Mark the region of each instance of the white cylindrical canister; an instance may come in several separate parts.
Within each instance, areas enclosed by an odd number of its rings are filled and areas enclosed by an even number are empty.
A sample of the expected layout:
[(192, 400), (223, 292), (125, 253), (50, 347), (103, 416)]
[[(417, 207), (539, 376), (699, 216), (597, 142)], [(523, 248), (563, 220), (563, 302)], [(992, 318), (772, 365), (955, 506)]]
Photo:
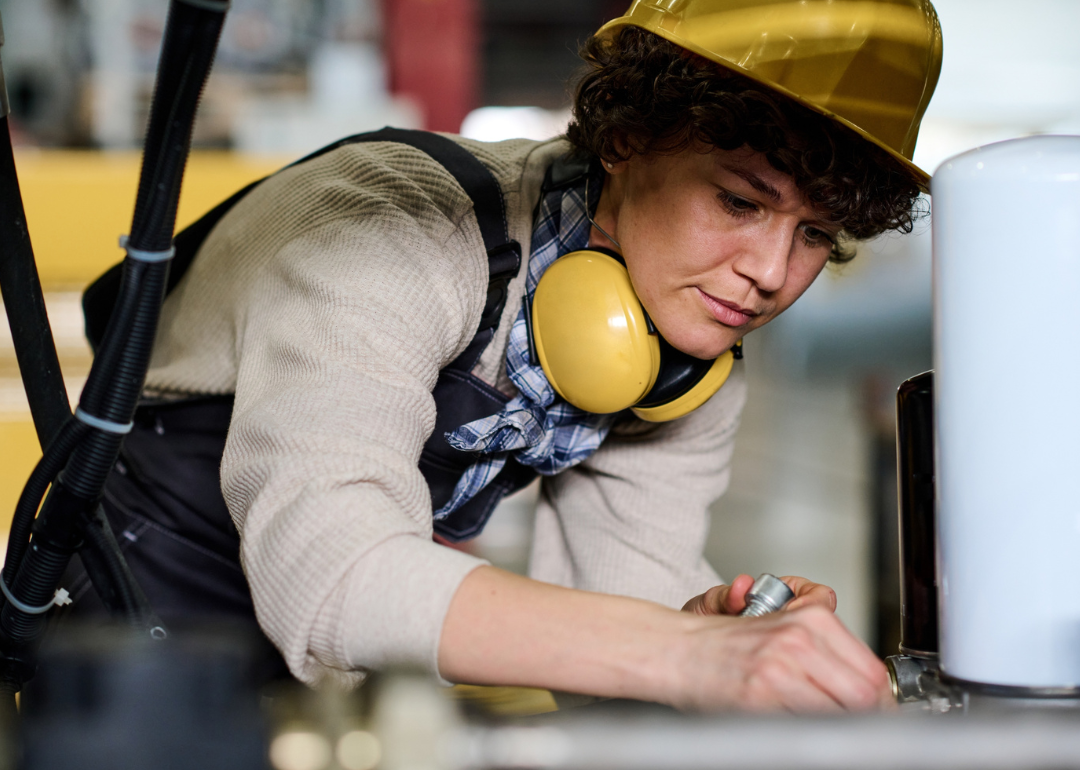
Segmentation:
[(974, 682), (1025, 687), (1080, 687), (1080, 137), (1044, 136), (1002, 142), (967, 152), (944, 163), (932, 178), (937, 449), (938, 557), (942, 667), (948, 676)]

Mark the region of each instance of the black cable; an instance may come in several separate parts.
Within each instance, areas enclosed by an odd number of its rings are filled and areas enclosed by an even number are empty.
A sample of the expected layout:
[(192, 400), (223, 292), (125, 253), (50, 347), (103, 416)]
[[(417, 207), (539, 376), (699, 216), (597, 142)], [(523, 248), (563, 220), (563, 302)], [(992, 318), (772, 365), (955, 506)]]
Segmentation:
[(16, 700), (16, 695), (20, 689), (20, 685), (18, 681), (8, 678), (0, 678), (0, 724), (10, 725), (14, 725), (18, 717), (18, 708)]
[(43, 497), (61, 469), (65, 466), (78, 443), (90, 429), (87, 425), (71, 417), (63, 426), (56, 437), (49, 445), (34, 469), (19, 498), (11, 525), (2, 578), (10, 585), (27, 548), (32, 526)]
[(170, 7), (167, 28), (173, 33), (166, 36), (159, 64), (153, 104), (168, 102), (169, 113), (157, 121), (151, 120), (146, 137), (145, 150), (129, 244), (136, 249), (164, 250), (170, 247), (174, 229), (180, 186), (187, 159), (195, 113), (208, 74), (211, 68), (228, 3), (217, 0), (200, 0), (191, 4), (183, 0), (174, 0)]
[[(130, 325), (125, 329), (124, 343), (113, 361), (103, 361), (102, 365), (113, 363), (112, 370), (99, 368), (96, 361), (79, 406), (87, 414), (122, 425), (130, 424), (141, 393), (157, 327), (167, 274), (167, 265), (138, 263), (129, 258), (125, 267), (125, 285), (120, 301), (131, 305), (119, 307), (130, 320)], [(75, 494), (91, 501), (96, 500), (118, 457), (122, 435), (95, 430), (77, 449), (64, 472), (65, 482)]]
[(98, 505), (89, 521), (85, 522), (84, 529), (86, 540), (79, 554), (97, 592), (114, 616), (122, 616), (129, 625), (142, 628), (162, 625), (132, 574), (122, 554), (102, 507)]
[[(189, 149), (191, 132), (200, 95), (212, 63), (227, 4), (219, 3), (217, 12), (204, 0), (193, 6), (181, 0), (171, 4), (146, 143), (129, 244), (129, 248), (162, 252), (170, 249), (183, 173)], [(122, 283), (114, 317), (110, 320), (99, 357), (92, 369), (80, 403), (82, 409), (93, 416), (121, 424), (131, 422), (141, 392), (157, 328), (168, 272), (167, 262), (147, 263), (127, 258), (125, 262)], [(95, 431), (78, 449), (65, 473), (65, 482), (75, 494), (94, 500), (103, 485), (119, 451), (120, 441), (116, 436)]]
[[(98, 503), (106, 480), (117, 459), (125, 426), (131, 423), (145, 379), (163, 298), (178, 199), (198, 102), (215, 53), (228, 4), (219, 0), (172, 0), (149, 121), (138, 192), (119, 299), (80, 403), (82, 413), (105, 424), (93, 427), (76, 445), (63, 471), (57, 476), (32, 526), (32, 537), (9, 588), (22, 605), (42, 607), (49, 603), (71, 556), (80, 548), (88, 555), (98, 580), (113, 584), (109, 594), (134, 623), (148, 607), (125, 564)], [(7, 602), (0, 611), (0, 636), (3, 642), (0, 681), (24, 681), (33, 671), (35, 646), (44, 630), (44, 614), (33, 614)]]
[(45, 306), (42, 291), (30, 241), (14, 160), (7, 115), (0, 118), (0, 287), (22, 380), (40, 444), (43, 448), (47, 447), (71, 413)]

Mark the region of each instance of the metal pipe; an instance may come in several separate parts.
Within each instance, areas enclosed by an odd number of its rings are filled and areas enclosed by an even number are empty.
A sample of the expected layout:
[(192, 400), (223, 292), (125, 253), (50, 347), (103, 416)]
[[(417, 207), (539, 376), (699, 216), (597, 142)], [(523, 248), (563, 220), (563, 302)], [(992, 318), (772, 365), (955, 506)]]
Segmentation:
[(449, 734), (444, 744), (442, 767), (461, 770), (487, 768), (530, 768), (534, 770), (832, 770), (909, 770), (914, 767), (929, 770), (1004, 770), (1080, 768), (1080, 721), (1074, 716), (1016, 714), (964, 719), (887, 715), (838, 718), (755, 717), (742, 715), (702, 717), (610, 715), (591, 718), (579, 713), (568, 719), (537, 726), (463, 728)]

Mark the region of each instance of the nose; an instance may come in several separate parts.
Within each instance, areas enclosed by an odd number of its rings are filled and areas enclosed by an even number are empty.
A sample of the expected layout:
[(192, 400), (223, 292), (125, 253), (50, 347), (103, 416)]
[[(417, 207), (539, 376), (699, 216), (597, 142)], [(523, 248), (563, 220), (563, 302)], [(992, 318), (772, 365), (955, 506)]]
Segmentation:
[(796, 226), (782, 221), (774, 220), (767, 227), (750, 234), (740, 256), (734, 263), (735, 271), (755, 284), (759, 291), (766, 293), (772, 293), (782, 288), (786, 282), (789, 262), (794, 241)]

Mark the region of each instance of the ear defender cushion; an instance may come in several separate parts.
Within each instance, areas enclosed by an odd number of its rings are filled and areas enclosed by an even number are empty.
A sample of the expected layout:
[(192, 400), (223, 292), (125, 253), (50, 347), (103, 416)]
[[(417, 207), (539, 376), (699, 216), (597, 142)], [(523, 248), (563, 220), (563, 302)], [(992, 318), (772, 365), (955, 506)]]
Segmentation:
[(672, 347), (652, 327), (620, 258), (595, 250), (582, 250), (562, 256), (545, 271), (534, 294), (531, 317), (533, 342), (544, 373), (555, 390), (569, 403), (588, 412), (604, 414), (631, 408), (635, 415), (648, 422), (662, 422), (677, 419), (700, 407), (724, 384), (731, 372), (735, 355), (729, 350), (713, 361), (697, 359)]
[(719, 390), (729, 377), (734, 361), (734, 354), (730, 349), (713, 361), (698, 359), (677, 350), (661, 338), (660, 340), (662, 361), (657, 381), (652, 389), (632, 410), (640, 419), (651, 422), (664, 422), (679, 418), (697, 409)]
[(597, 251), (585, 250), (566, 254), (554, 262), (544, 273), (537, 286), (532, 305), (532, 326), (535, 348), (545, 375), (556, 391), (569, 403), (586, 411), (601, 414), (621, 411), (638, 403), (655, 385), (660, 366), (659, 334), (649, 334), (649, 325), (643, 308), (633, 289), (627, 270), (618, 260)]

